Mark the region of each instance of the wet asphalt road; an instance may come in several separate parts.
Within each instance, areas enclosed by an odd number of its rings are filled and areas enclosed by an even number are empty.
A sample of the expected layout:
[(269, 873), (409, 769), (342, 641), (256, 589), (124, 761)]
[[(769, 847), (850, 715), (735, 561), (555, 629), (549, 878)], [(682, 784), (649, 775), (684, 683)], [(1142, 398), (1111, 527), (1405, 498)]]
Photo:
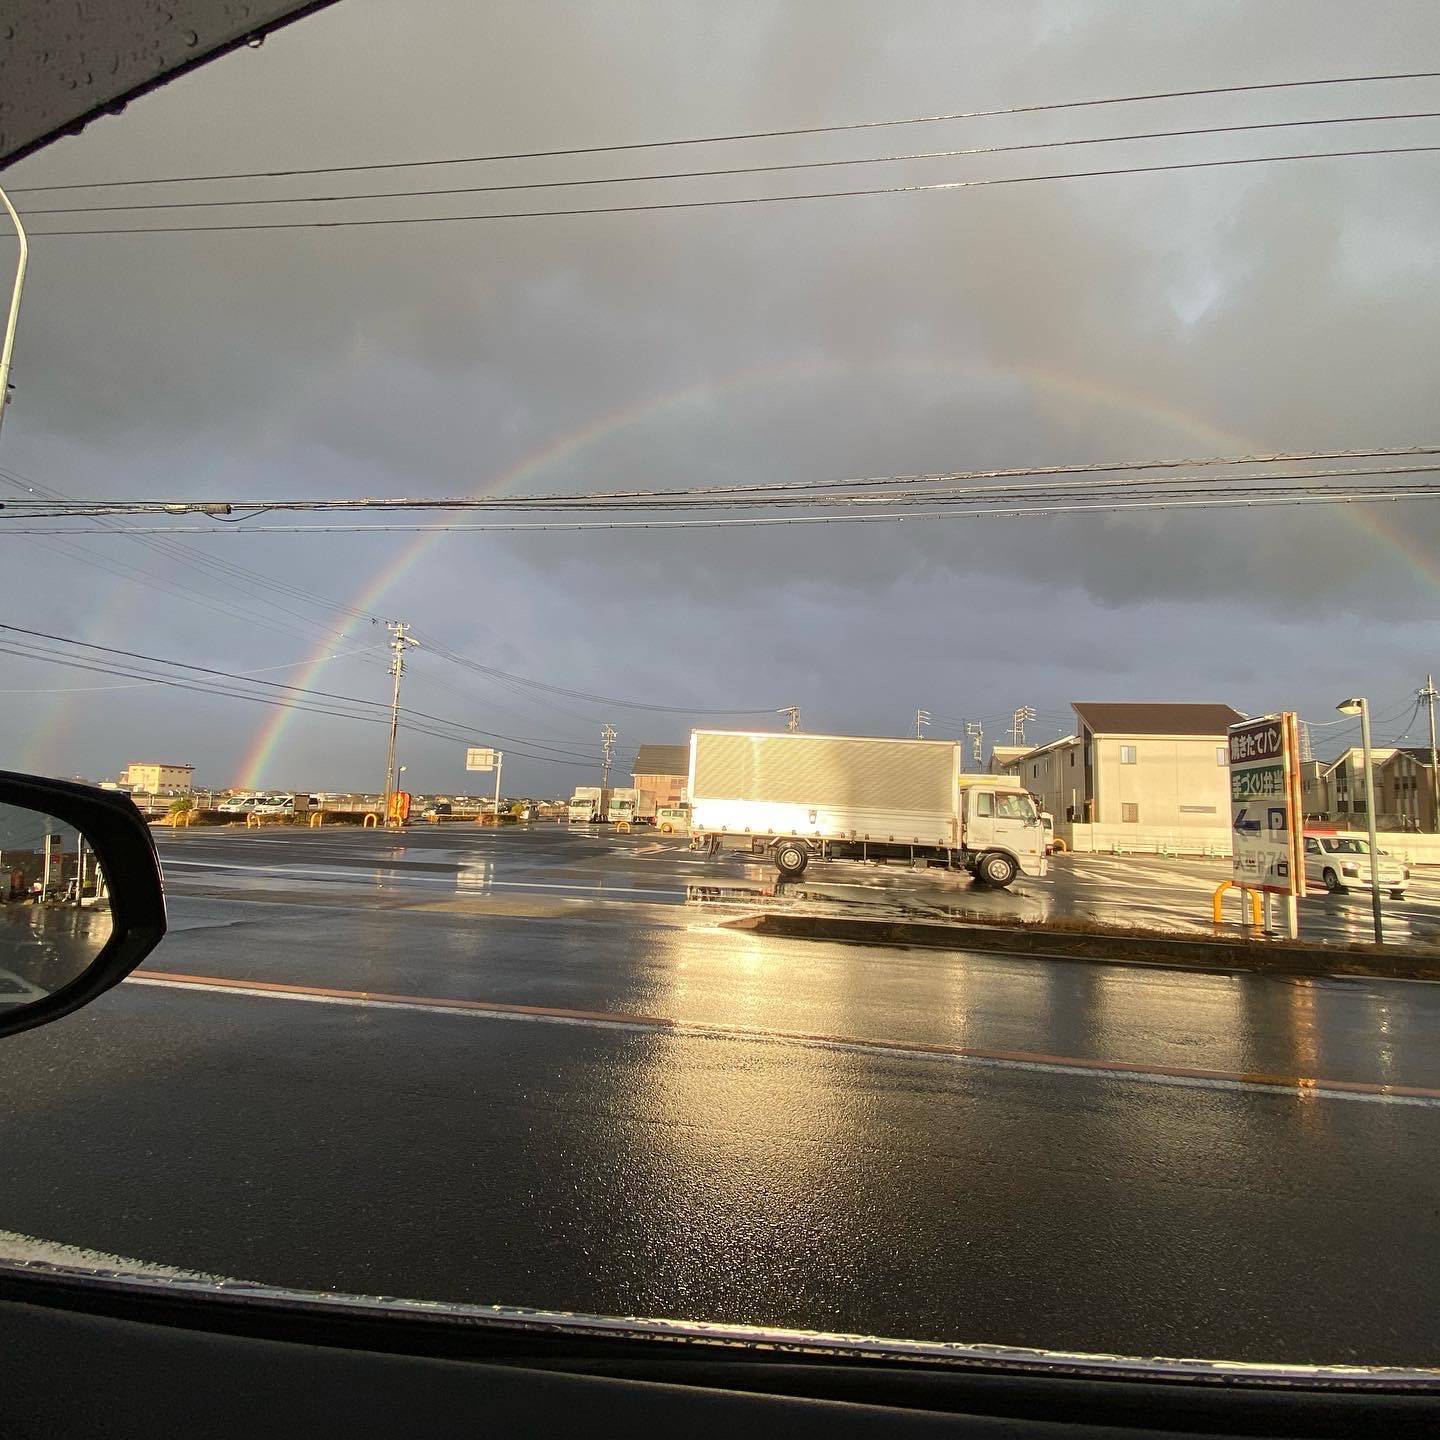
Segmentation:
[[(1109, 907), (1182, 917), (1207, 904), (1214, 865), (1078, 856), (1013, 897), (971, 891), (953, 877), (828, 867), (776, 897), (767, 872), (733, 857), (715, 865), (660, 837), (542, 827), (497, 833), (466, 827), (393, 836), (341, 831), (183, 832), (162, 837), (173, 931), (140, 975), (76, 1017), (6, 1043), (0, 1110), (0, 1228), (203, 1271), (310, 1288), (1101, 1351), (1268, 1360), (1437, 1364), (1440, 1194), (1433, 1158), (1440, 1131), (1440, 987), (1398, 982), (1308, 981), (766, 939), (724, 923), (760, 905), (922, 912), (993, 906)], [(1421, 881), (1405, 904), (1418, 931), (1440, 916), (1440, 885)], [(1364, 896), (1313, 903), (1337, 930), (1369, 918)]]

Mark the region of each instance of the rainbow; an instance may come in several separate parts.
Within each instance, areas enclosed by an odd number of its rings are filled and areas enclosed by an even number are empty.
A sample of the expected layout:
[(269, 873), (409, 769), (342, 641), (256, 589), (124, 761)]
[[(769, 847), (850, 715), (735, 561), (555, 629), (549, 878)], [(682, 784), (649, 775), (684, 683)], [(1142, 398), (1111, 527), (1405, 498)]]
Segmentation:
[[(839, 374), (943, 373), (970, 380), (1010, 380), (1047, 393), (1144, 417), (1203, 442), (1216, 453), (1260, 452), (1264, 443), (1216, 426), (1196, 414), (1156, 397), (1072, 375), (1033, 367), (970, 366), (929, 359), (861, 365), (825, 360), (805, 360), (748, 369), (722, 379), (684, 386), (602, 414), (526, 454), (474, 492), (475, 498), (499, 495), (626, 429), (693, 404), (732, 396), (754, 387)], [(444, 536), (444, 532), (425, 532), (412, 539), (347, 602), (352, 611), (373, 612), (385, 596)], [(1422, 578), (1440, 587), (1440, 562), (1414, 542), (1400, 526), (1383, 518), (1380, 507), (1357, 505), (1346, 509), (1360, 527), (1397, 550)], [(261, 727), (240, 765), (238, 788), (258, 789), (297, 712), (277, 708)], [(338, 641), (330, 636), (296, 676), (296, 685), (310, 687)], [(343, 622), (341, 640), (364, 620), (352, 616)]]

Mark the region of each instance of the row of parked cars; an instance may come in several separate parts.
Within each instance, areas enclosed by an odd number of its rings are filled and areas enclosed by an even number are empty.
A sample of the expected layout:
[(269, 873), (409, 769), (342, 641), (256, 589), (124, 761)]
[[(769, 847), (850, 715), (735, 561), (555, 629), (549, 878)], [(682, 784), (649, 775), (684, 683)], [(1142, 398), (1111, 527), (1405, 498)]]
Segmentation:
[(245, 816), (250, 814), (280, 816), (303, 813), (320, 805), (318, 798), (312, 795), (299, 795), (291, 793), (274, 793), (231, 797), (217, 807), (219, 814)]

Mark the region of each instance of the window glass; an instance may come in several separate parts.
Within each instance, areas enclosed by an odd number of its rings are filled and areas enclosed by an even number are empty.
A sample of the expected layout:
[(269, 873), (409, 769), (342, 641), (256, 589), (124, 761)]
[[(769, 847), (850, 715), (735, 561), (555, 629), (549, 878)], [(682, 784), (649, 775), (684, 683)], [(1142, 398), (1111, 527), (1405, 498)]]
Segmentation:
[(1122, 745), (1119, 747), (1120, 763), (1128, 765), (1137, 763), (1137, 747), (1133, 745)]
[(1029, 795), (1001, 794), (996, 797), (995, 815), (1000, 818), (1029, 820), (1034, 818), (1036, 813)]
[(1218, 766), (1224, 766), (1228, 765), (1228, 754), (1227, 747), (1219, 745), (1216, 749), (1216, 762)]
[(975, 795), (975, 814), (979, 817), (989, 817), (993, 815), (994, 803), (994, 796), (988, 792), (980, 792)]
[(1138, 823), (1139, 817), (1139, 808), (1137, 803), (1124, 802), (1121, 807), (1121, 817), (1122, 823)]
[(1321, 853), (1321, 846), (1316, 838), (1307, 836), (1304, 843), (1306, 852), (1310, 854), (1317, 854)]

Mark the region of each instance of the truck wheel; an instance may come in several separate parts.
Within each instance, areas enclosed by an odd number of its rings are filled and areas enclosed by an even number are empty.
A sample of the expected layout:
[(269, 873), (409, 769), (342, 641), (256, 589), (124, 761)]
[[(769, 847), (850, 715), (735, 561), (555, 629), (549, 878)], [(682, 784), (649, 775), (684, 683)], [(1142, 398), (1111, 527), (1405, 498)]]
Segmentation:
[(783, 877), (797, 877), (805, 871), (808, 863), (808, 852), (806, 847), (794, 841), (781, 841), (774, 847), (773, 859), (777, 869)]
[(1018, 872), (1016, 862), (1007, 855), (999, 852), (992, 852), (982, 857), (976, 869), (977, 878), (987, 885), (997, 888), (1004, 888), (1012, 882)]

